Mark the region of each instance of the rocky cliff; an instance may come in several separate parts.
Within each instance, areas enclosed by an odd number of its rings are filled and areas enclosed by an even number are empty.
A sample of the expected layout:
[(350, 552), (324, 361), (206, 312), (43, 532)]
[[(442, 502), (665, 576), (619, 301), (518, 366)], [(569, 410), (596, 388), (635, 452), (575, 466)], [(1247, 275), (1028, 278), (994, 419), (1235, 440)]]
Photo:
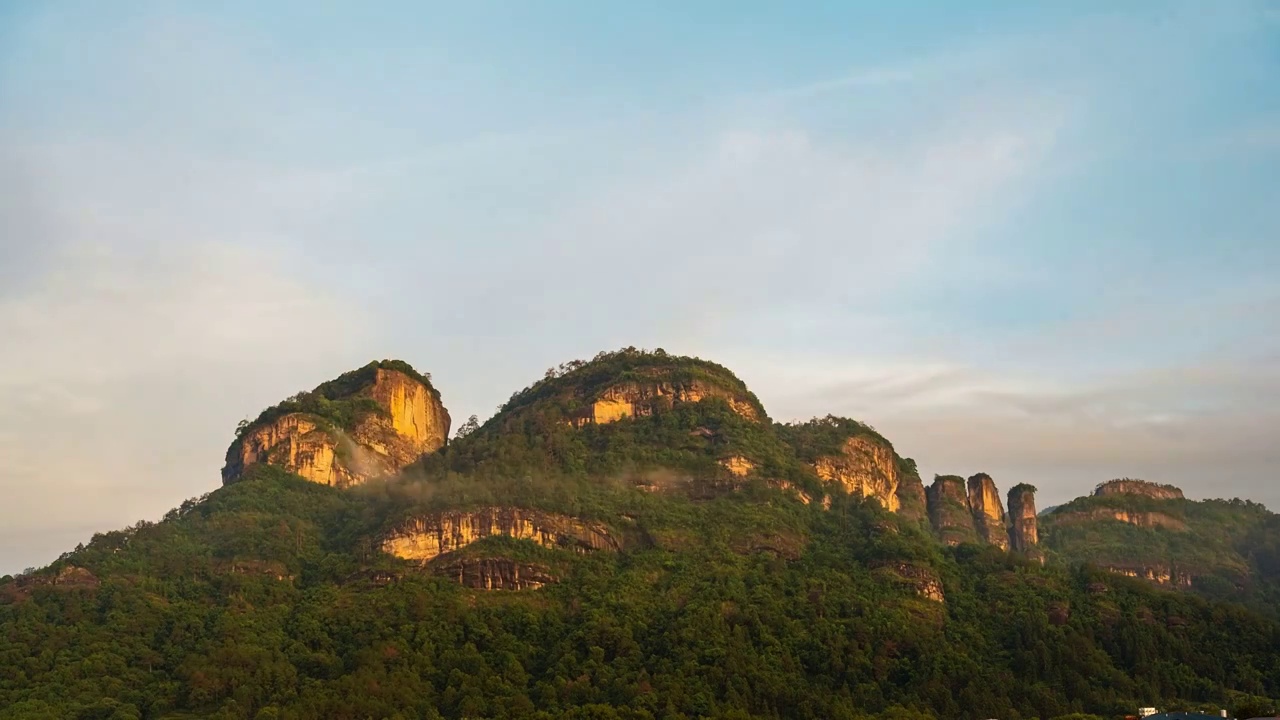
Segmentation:
[(711, 398), (723, 399), (734, 412), (749, 420), (759, 420), (761, 414), (745, 395), (705, 380), (674, 380), (664, 377), (665, 373), (653, 372), (650, 378), (611, 385), (595, 392), (581, 409), (571, 415), (568, 421), (577, 426), (588, 424), (605, 424), (627, 418), (649, 416), (683, 403), (696, 403)]
[(362, 483), (372, 478), (390, 475), (445, 445), (451, 420), (429, 380), (402, 362), (385, 361), (371, 364), (287, 400), (263, 412), (257, 420), (242, 427), (227, 452), (222, 475), (224, 484), (237, 481), (248, 467), (259, 462), (275, 465), (314, 482), (341, 487)]
[(1122, 563), (1106, 563), (1101, 566), (1113, 573), (1130, 577), (1144, 579), (1157, 584), (1181, 589), (1192, 588), (1194, 579), (1191, 573), (1171, 567), (1164, 563), (1149, 564), (1120, 562)]
[(1184, 494), (1180, 489), (1171, 485), (1164, 485), (1142, 480), (1126, 479), (1114, 480), (1100, 484), (1095, 489), (1094, 496), (1122, 495), (1137, 495), (1149, 497), (1155, 499), (1184, 499)]
[(1010, 545), (1013, 550), (1026, 553), (1030, 551), (1039, 544), (1038, 523), (1035, 502), (1036, 487), (1024, 483), (1012, 487), (1008, 493), (1008, 515), (1010, 519)]
[(936, 476), (932, 485), (927, 488), (926, 492), (929, 520), (936, 534), (942, 542), (948, 545), (956, 545), (966, 542), (978, 542), (978, 537), (974, 523), (974, 518), (969, 506), (965, 479), (956, 475)]
[(800, 461), (833, 491), (876, 500), (886, 510), (917, 520), (925, 520), (925, 492), (913, 460), (899, 456), (890, 442), (868, 425), (852, 419), (829, 415), (804, 422), (775, 425), (774, 430)]
[(993, 480), (990, 476), (984, 473), (979, 473), (968, 478), (968, 505), (973, 518), (974, 528), (981, 541), (1007, 550), (1009, 546), (1008, 530), (1004, 508)]
[(856, 435), (845, 440), (837, 454), (823, 456), (816, 459), (813, 464), (815, 472), (823, 481), (834, 484), (847, 493), (877, 500), (883, 507), (891, 512), (897, 512), (901, 505), (897, 459), (893, 449), (888, 443), (869, 435)]
[(597, 550), (616, 551), (621, 545), (604, 525), (553, 513), (510, 507), (490, 507), (471, 511), (450, 511), (411, 519), (390, 532), (382, 541), (383, 551), (400, 558), (426, 563), (488, 537), (504, 537), (527, 540), (545, 548), (562, 548), (582, 552)]
[(1078, 510), (1064, 510), (1054, 514), (1055, 524), (1061, 526), (1077, 523), (1104, 520), (1113, 520), (1144, 528), (1162, 528), (1175, 531), (1186, 530), (1186, 522), (1167, 513), (1111, 507), (1091, 507)]
[(536, 589), (559, 581), (559, 577), (544, 565), (521, 562), (507, 558), (459, 558), (441, 563), (432, 570), (434, 575), (451, 579), (465, 587), (482, 590), (517, 590)]
[(908, 459), (900, 460), (899, 467), (899, 477), (897, 493), (899, 506), (898, 513), (904, 517), (922, 523), (928, 523), (926, 491), (922, 481), (919, 475), (914, 460)]
[(612, 352), (602, 352), (590, 361), (574, 360), (548, 370), (542, 379), (512, 396), (499, 412), (499, 419), (510, 419), (532, 409), (537, 415), (557, 417), (577, 427), (592, 424), (608, 424), (627, 418), (647, 417), (675, 407), (714, 399), (724, 401), (738, 416), (754, 421), (766, 420), (764, 408), (743, 382), (725, 367), (700, 359), (669, 354), (662, 350), (647, 351), (630, 347)]

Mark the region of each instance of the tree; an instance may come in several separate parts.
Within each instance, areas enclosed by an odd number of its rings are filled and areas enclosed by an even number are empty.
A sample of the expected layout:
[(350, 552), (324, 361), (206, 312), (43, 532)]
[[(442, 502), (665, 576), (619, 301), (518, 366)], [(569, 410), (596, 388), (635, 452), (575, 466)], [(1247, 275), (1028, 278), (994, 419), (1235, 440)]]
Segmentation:
[(460, 426), (458, 428), (455, 435), (455, 440), (461, 439), (478, 429), (479, 423), (477, 415), (473, 414)]

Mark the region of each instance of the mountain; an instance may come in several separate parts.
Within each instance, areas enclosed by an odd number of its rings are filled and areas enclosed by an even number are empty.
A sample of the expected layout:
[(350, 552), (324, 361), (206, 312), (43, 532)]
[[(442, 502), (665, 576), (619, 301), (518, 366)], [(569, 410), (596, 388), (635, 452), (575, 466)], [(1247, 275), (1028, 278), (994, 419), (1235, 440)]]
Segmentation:
[(913, 462), (864, 422), (830, 416), (797, 423), (777, 423), (731, 370), (703, 360), (628, 348), (556, 367), (512, 398), (485, 424), (468, 423), (447, 443), (449, 416), (429, 377), (396, 360), (374, 363), (289, 399), (239, 429), (228, 451), (223, 485), (152, 522), (98, 535), (34, 574), (0, 580), (0, 718), (935, 718), (1056, 718), (1086, 712), (1118, 717), (1142, 706), (1263, 710), (1280, 694), (1280, 619), (1266, 600), (1280, 561), (1276, 515), (1244, 501), (1198, 503), (1127, 481), (1037, 516), (1032, 485), (1019, 483), (1003, 505), (995, 480), (985, 473), (936, 477), (926, 490)]
[(1266, 610), (1280, 609), (1280, 518), (1259, 504), (1239, 499), (1188, 501), (1179, 488), (1137, 480), (1121, 479), (1100, 484), (1090, 496), (1078, 498), (1055, 509), (1041, 518), (1044, 551), (1070, 561), (1088, 562), (1111, 571), (1148, 580), (1164, 586), (1191, 590), (1210, 597), (1244, 600)]

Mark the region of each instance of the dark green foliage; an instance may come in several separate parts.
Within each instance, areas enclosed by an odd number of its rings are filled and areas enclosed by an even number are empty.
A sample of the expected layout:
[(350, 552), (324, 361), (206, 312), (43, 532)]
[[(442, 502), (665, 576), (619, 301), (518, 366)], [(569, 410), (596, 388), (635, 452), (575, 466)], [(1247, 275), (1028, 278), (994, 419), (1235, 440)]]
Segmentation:
[[(625, 483), (566, 478), (520, 483), (458, 476), (342, 492), (259, 466), (248, 479), (173, 510), (163, 522), (100, 535), (43, 573), (68, 565), (89, 568), (102, 582), (96, 590), (43, 587), (0, 606), (0, 718), (43, 717), (235, 718), (534, 717), (953, 718), (957, 719), (1058, 717), (1086, 711), (1110, 718), (1144, 704), (1228, 702), (1280, 696), (1280, 625), (1237, 605), (1155, 590), (1145, 583), (1094, 571), (1039, 566), (987, 547), (943, 548), (915, 529), (895, 526), (875, 505), (840, 496), (826, 513), (757, 484), (707, 501), (640, 492)], [(466, 549), (555, 567), (565, 580), (539, 591), (475, 593), (376, 552), (370, 541), (407, 506), (415, 511), (504, 502), (600, 518), (634, 539), (623, 553), (580, 556), (495, 537)], [(918, 597), (885, 563), (905, 563), (938, 575), (946, 589), (945, 606)], [(370, 580), (376, 570), (399, 578), (386, 585)]]
[[(1160, 566), (1172, 572), (1195, 577), (1190, 589), (1214, 598), (1239, 600), (1278, 615), (1276, 599), (1280, 598), (1280, 564), (1275, 561), (1278, 544), (1276, 530), (1280, 526), (1275, 515), (1259, 504), (1239, 499), (1195, 501), (1180, 499), (1158, 499), (1140, 495), (1120, 494), (1082, 497), (1060, 506), (1040, 519), (1042, 547), (1066, 561), (1135, 568)], [(1153, 519), (1156, 527), (1142, 527), (1108, 517), (1116, 511)]]
[(237, 438), (252, 429), (268, 424), (285, 415), (296, 413), (304, 413), (344, 430), (351, 430), (360, 418), (368, 414), (386, 413), (384, 409), (370, 397), (359, 394), (374, 384), (377, 369), (398, 371), (421, 383), (439, 400), (439, 393), (432, 384), (429, 375), (418, 372), (407, 363), (399, 360), (374, 361), (361, 368), (348, 372), (309, 391), (301, 392), (263, 411), (252, 422), (242, 422), (237, 429)]
[[(778, 438), (769, 425), (741, 417), (722, 398), (708, 398), (696, 403), (679, 404), (667, 411), (650, 416), (628, 418), (603, 425), (590, 424), (576, 429), (554, 413), (517, 413), (508, 417), (503, 415), (450, 444), (447, 448), (424, 461), (422, 468), (430, 477), (446, 472), (511, 478), (528, 476), (615, 477), (662, 470), (696, 484), (722, 485), (730, 476), (718, 461), (739, 455), (754, 463), (760, 476), (788, 481), (817, 494), (820, 490), (816, 476), (795, 458), (793, 451)], [(501, 423), (500, 433), (493, 425)]]
[[(828, 510), (778, 489), (780, 480), (815, 494), (822, 490), (807, 464), (855, 434), (879, 435), (859, 422), (831, 417), (788, 426), (744, 419), (721, 397), (683, 403), (653, 415), (576, 428), (564, 421), (597, 390), (626, 378), (711, 382), (757, 402), (731, 373), (712, 363), (629, 349), (568, 365), (513, 398), (496, 418), (469, 431), (399, 480), (342, 491), (304, 481), (267, 465), (252, 465), (241, 481), (180, 505), (162, 519), (103, 534), (31, 576), (0, 579), (0, 718), (334, 718), (736, 719), (955, 720), (1116, 717), (1143, 705), (1265, 708), (1280, 692), (1280, 621), (1236, 602), (1165, 591), (1081, 564), (1035, 562), (976, 543), (944, 548), (906, 514), (887, 516), (875, 502), (836, 493)], [(464, 547), (454, 558), (500, 558), (542, 568), (562, 581), (535, 591), (474, 591), (380, 551), (382, 538), (411, 518), (496, 505), (567, 515), (606, 527), (622, 550), (581, 554), (498, 536)], [(1256, 505), (1233, 503), (1176, 506), (1188, 525), (1254, 517), (1256, 522), (1225, 531), (1221, 542), (1260, 574), (1280, 569), (1277, 519)], [(293, 400), (308, 411), (341, 426), (367, 409), (349, 403), (369, 383), (372, 364)], [(733, 477), (718, 462), (743, 457), (756, 466), (747, 477)], [(918, 478), (915, 462), (898, 457), (902, 477)], [(945, 593), (945, 604), (921, 596), (936, 582)]]

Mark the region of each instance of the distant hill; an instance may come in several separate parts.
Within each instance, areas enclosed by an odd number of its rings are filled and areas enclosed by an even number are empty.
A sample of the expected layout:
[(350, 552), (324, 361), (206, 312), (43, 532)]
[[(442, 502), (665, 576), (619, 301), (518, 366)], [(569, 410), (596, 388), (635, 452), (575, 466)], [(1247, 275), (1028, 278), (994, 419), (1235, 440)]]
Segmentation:
[(1037, 514), (1032, 485), (1017, 483), (1004, 501), (987, 473), (938, 476), (925, 488), (914, 463), (865, 422), (831, 416), (793, 424), (773, 421), (758, 398), (729, 369), (704, 360), (627, 348), (553, 368), (482, 423), (468, 422), (446, 443), (450, 417), (431, 378), (396, 360), (373, 363), (283, 402), (237, 430), (221, 486), (151, 522), (101, 534), (32, 575), (0, 579), (0, 718), (854, 718), (1063, 718), (1079, 712), (1119, 717), (1141, 706), (1268, 708), (1280, 694), (1280, 626), (1273, 589), (1280, 569), (1277, 516), (1248, 501), (1189, 502), (1166, 486), (1126, 481)]

